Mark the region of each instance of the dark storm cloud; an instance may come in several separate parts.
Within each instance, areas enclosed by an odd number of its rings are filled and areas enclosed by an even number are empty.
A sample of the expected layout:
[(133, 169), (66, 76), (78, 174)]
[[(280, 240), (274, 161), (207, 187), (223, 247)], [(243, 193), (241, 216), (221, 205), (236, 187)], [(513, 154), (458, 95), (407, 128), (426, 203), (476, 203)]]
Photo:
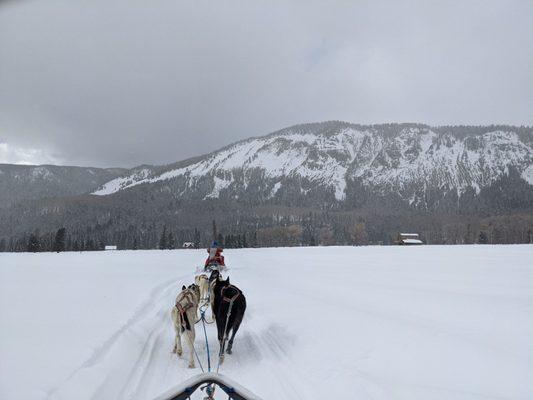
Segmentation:
[(237, 2), (216, 1), (54, 0), (42, 1), (22, 0), (0, 3), (0, 162), (25, 155), (39, 162), (54, 160), (65, 164), (130, 166), (142, 163), (166, 163), (207, 152), (239, 139), (259, 135), (296, 123), (335, 119), (361, 123), (416, 121), (434, 124), (487, 124), (492, 123), (533, 124), (533, 1), (391, 1), (383, 2), (313, 1)]

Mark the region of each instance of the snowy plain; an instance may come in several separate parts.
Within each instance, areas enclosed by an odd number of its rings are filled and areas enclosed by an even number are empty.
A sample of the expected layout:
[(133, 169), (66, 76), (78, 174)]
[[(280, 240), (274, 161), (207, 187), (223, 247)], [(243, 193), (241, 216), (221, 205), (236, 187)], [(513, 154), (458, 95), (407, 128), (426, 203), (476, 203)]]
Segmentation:
[[(220, 371), (265, 399), (533, 399), (533, 245), (480, 246), (354, 247), (286, 248), (225, 250), (231, 281), (244, 291), (248, 305), (247, 314), (235, 340), (234, 355), (228, 356)], [(0, 254), (0, 399), (150, 399), (201, 370), (187, 368), (186, 360), (171, 354), (174, 334), (168, 314), (181, 285), (193, 282), (195, 267), (202, 263), (205, 251), (187, 250), (163, 251), (156, 250), (50, 254)], [(205, 360), (206, 349), (199, 331), (196, 344), (200, 359)], [(218, 350), (214, 326), (207, 327), (211, 349)]]

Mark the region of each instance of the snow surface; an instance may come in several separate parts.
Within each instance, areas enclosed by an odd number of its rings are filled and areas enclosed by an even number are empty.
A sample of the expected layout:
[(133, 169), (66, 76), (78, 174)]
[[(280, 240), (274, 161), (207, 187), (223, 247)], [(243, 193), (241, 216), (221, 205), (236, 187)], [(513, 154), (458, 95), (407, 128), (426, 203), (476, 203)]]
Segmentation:
[[(232, 355), (228, 356), (220, 371), (266, 399), (531, 399), (533, 386), (533, 245), (488, 246), (348, 247), (225, 250), (232, 282), (242, 288), (247, 297), (248, 309)], [(201, 370), (186, 368), (186, 361), (170, 354), (173, 337), (169, 311), (182, 284), (192, 282), (194, 268), (204, 260), (204, 251), (180, 250), (172, 251), (131, 251), (47, 254), (0, 254), (0, 399), (150, 399)], [(208, 326), (209, 342), (216, 353), (215, 327)], [(196, 342), (199, 355), (203, 360), (206, 353), (199, 334)]]
[(119, 177), (112, 180), (108, 182), (103, 185), (96, 191), (91, 194), (98, 195), (106, 195), (114, 193), (118, 191), (144, 182), (151, 173), (150, 169), (144, 168), (134, 172), (133, 174), (123, 177)]
[(530, 184), (533, 185), (533, 164), (528, 167), (522, 172), (521, 177), (525, 180)]

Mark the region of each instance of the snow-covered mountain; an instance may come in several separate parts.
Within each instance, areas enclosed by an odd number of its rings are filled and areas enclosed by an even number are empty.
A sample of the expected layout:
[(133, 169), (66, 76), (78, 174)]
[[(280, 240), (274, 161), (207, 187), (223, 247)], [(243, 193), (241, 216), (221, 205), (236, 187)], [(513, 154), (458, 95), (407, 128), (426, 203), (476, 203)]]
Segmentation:
[[(16, 202), (10, 207), (0, 207), (0, 242), (11, 243), (11, 249), (24, 249), (29, 231), (52, 232), (63, 226), (70, 231), (72, 240), (119, 243), (122, 248), (133, 248), (140, 242), (142, 248), (153, 248), (165, 226), (172, 229), (180, 241), (190, 241), (199, 235), (204, 242), (210, 237), (213, 219), (228, 234), (246, 234), (259, 244), (271, 246), (325, 243), (347, 244), (373, 242), (392, 243), (399, 229), (407, 229), (422, 233), (430, 243), (462, 243), (487, 242), (477, 236), (481, 233), (496, 243), (528, 243), (533, 241), (531, 219), (533, 208), (533, 128), (502, 126), (477, 127), (465, 126), (435, 128), (419, 124), (357, 125), (341, 122), (325, 122), (293, 126), (263, 137), (245, 140), (206, 155), (165, 166), (141, 166), (123, 171), (67, 170), (61, 175), (61, 167), (30, 167), (19, 180), (20, 173), (8, 172), (9, 166), (0, 167), (0, 192), (36, 200)], [(93, 174), (104, 178), (96, 185)]]
[(0, 164), (0, 206), (7, 206), (15, 202), (23, 200), (83, 194), (93, 190), (102, 184), (124, 173), (129, 170), (118, 168), (99, 168), (68, 166), (42, 165), (22, 165)]
[(92, 194), (107, 195), (135, 187), (157, 185), (158, 190), (171, 190), (177, 197), (224, 198), (246, 198), (251, 196), (255, 199), (283, 198), (288, 193), (298, 192), (302, 195), (322, 193), (333, 200), (344, 201), (354, 184), (384, 195), (393, 192), (411, 204), (423, 201), (428, 192), (433, 190), (456, 191), (459, 196), (470, 188), (477, 193), (497, 180), (509, 174), (511, 170), (518, 172), (524, 180), (533, 186), (533, 129), (504, 126), (476, 127), (446, 127), (434, 128), (419, 124), (395, 124), (364, 126), (333, 121), (293, 126), (263, 137), (241, 141), (205, 156), (160, 168), (142, 167), (106, 183)]

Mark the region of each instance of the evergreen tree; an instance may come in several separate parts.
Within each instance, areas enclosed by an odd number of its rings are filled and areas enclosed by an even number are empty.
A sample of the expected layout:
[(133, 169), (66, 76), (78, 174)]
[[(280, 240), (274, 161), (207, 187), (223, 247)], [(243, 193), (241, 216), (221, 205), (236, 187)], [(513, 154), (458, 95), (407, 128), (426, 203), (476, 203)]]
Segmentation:
[(217, 240), (219, 247), (225, 247), (224, 236), (220, 233), (218, 233), (217, 238)]
[(135, 237), (133, 243), (132, 248), (133, 250), (137, 250), (138, 248), (138, 241), (137, 237)]
[(480, 231), (479, 234), (478, 239), (478, 243), (481, 244), (486, 244), (488, 243), (488, 239), (487, 235), (484, 231)]
[(0, 252), (5, 252), (6, 250), (6, 242), (5, 238), (2, 238), (0, 241)]
[(94, 251), (96, 248), (94, 240), (91, 238), (89, 238), (87, 242), (87, 247), (88, 251)]
[(159, 241), (159, 249), (163, 250), (168, 248), (167, 240), (167, 236), (166, 227), (165, 225)]
[(226, 235), (224, 239), (225, 247), (228, 248), (233, 248), (234, 246), (233, 235), (229, 234), (227, 235)]
[(305, 246), (315, 246), (316, 244), (314, 228), (314, 222), (312, 213), (309, 213), (307, 218), (303, 221), (302, 232), (302, 244)]
[(172, 232), (169, 232), (167, 238), (167, 246), (166, 248), (171, 250), (174, 249), (175, 249), (176, 245), (175, 238)]
[(53, 251), (56, 252), (61, 252), (65, 251), (66, 230), (67, 229), (63, 227), (63, 228), (58, 229), (55, 236), (53, 247)]
[(213, 236), (213, 240), (217, 240), (217, 237), (218, 235), (216, 222), (214, 219), (212, 222)]
[(197, 228), (195, 228), (194, 233), (194, 247), (197, 249), (199, 249), (201, 244), (201, 240), (200, 233)]
[(40, 250), (40, 242), (38, 236), (34, 233), (32, 233), (29, 238), (27, 247), (27, 251), (30, 252), (39, 252)]

